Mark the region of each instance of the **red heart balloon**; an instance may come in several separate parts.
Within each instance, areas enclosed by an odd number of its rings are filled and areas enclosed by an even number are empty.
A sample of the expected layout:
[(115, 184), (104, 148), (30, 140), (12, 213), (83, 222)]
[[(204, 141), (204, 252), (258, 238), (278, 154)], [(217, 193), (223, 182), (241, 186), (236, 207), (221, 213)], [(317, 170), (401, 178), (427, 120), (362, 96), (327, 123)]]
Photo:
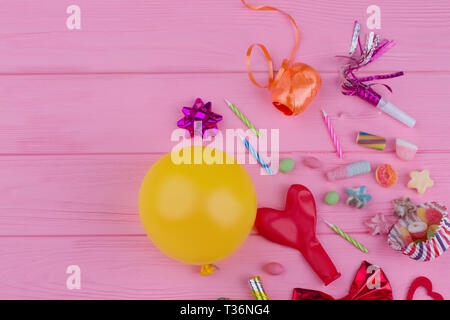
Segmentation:
[(412, 283), (408, 291), (406, 300), (412, 300), (416, 290), (420, 287), (424, 287), (427, 291), (428, 296), (432, 297), (435, 300), (444, 300), (443, 296), (440, 294), (436, 292), (432, 291), (432, 284), (430, 280), (428, 278), (424, 277), (417, 277)]
[(337, 271), (333, 263), (319, 242), (316, 237), (316, 207), (314, 198), (311, 192), (305, 186), (296, 184), (290, 186), (287, 195), (286, 202), (286, 206), (284, 211), (267, 208), (258, 208), (255, 227), (262, 236), (271, 241), (282, 245), (291, 247), (299, 250), (313, 269), (326, 285), (339, 278), (341, 274)]

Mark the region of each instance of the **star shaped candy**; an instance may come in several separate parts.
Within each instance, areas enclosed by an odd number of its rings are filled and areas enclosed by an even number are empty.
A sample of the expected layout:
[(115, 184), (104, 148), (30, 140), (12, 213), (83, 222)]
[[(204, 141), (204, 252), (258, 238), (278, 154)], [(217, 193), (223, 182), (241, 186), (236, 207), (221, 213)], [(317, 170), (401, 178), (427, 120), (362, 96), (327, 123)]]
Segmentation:
[(394, 205), (395, 207), (394, 212), (394, 216), (403, 217), (405, 217), (410, 216), (416, 212), (417, 208), (415, 204), (410, 201), (409, 197), (405, 197), (401, 199), (397, 199), (393, 200)]
[(376, 215), (369, 219), (365, 221), (365, 223), (369, 230), (372, 235), (383, 234), (388, 234), (390, 230), (395, 223), (396, 221), (395, 217), (391, 216), (387, 216), (381, 213), (377, 213)]
[(426, 190), (428, 187), (432, 187), (434, 184), (433, 180), (430, 178), (429, 174), (429, 170), (424, 170), (420, 172), (416, 171), (412, 171), (410, 174), (411, 179), (408, 184), (408, 188), (414, 188), (416, 189), (418, 193), (423, 194)]
[(193, 137), (198, 128), (196, 128), (196, 123), (201, 123), (201, 129), (202, 137), (207, 137), (210, 132), (213, 136), (217, 134), (217, 123), (222, 120), (222, 116), (211, 111), (211, 102), (204, 103), (200, 98), (197, 98), (193, 106), (191, 107), (183, 107), (182, 110), (184, 117), (177, 122), (177, 126), (180, 128), (187, 129), (191, 137)]
[(366, 186), (360, 186), (362, 187), (354, 188), (348, 188), (347, 187), (346, 192), (348, 196), (347, 201), (346, 200), (347, 205), (361, 209), (365, 206), (368, 201), (372, 199), (372, 196), (367, 193), (366, 190)]

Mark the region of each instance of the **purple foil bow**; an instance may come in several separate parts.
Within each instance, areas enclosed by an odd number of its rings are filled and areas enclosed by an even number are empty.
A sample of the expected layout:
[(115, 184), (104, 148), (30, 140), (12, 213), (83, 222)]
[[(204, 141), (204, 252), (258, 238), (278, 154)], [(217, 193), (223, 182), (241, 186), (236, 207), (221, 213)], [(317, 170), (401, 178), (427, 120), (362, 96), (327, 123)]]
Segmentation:
[(208, 134), (215, 135), (217, 134), (217, 123), (222, 120), (222, 116), (211, 111), (211, 102), (204, 103), (200, 98), (197, 98), (194, 103), (193, 107), (183, 107), (182, 110), (184, 117), (177, 122), (177, 126), (180, 128), (187, 129), (190, 134), (192, 138), (198, 128), (195, 127), (196, 123), (201, 122), (202, 127), (201, 128), (202, 137), (207, 137)]

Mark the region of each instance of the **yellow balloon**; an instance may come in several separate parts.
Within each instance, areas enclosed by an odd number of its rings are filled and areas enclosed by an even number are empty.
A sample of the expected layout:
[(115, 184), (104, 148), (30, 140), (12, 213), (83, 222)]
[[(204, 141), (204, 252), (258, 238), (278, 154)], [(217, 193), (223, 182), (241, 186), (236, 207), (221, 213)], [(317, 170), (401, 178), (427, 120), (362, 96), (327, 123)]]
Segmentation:
[[(180, 158), (173, 152), (162, 157), (151, 168), (144, 179), (140, 190), (139, 201), (139, 208), (141, 220), (148, 235), (155, 245), (165, 254), (175, 259), (188, 264), (206, 264), (220, 260), (228, 256), (241, 246), (253, 227), (256, 215), (256, 196), (252, 180), (244, 167), (236, 163), (234, 158), (219, 150), (206, 147), (195, 146), (182, 149), (179, 154), (186, 161), (178, 165)], [(212, 157), (218, 162), (210, 165)], [(204, 158), (200, 161), (196, 158), (199, 154)]]

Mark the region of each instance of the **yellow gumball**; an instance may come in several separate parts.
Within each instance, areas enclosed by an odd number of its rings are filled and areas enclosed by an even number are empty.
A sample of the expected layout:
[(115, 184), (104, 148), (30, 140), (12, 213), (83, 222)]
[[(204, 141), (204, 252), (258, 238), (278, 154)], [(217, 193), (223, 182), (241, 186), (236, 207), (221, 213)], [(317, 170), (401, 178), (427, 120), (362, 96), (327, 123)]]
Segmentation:
[[(155, 245), (165, 254), (175, 259), (188, 264), (206, 264), (220, 260), (228, 256), (240, 247), (252, 229), (256, 214), (256, 196), (252, 180), (244, 167), (236, 163), (235, 159), (220, 150), (197, 146), (187, 148), (165, 155), (154, 164), (145, 177), (140, 190), (139, 201), (139, 208), (141, 220), (148, 235)], [(184, 163), (178, 163), (183, 159)]]

